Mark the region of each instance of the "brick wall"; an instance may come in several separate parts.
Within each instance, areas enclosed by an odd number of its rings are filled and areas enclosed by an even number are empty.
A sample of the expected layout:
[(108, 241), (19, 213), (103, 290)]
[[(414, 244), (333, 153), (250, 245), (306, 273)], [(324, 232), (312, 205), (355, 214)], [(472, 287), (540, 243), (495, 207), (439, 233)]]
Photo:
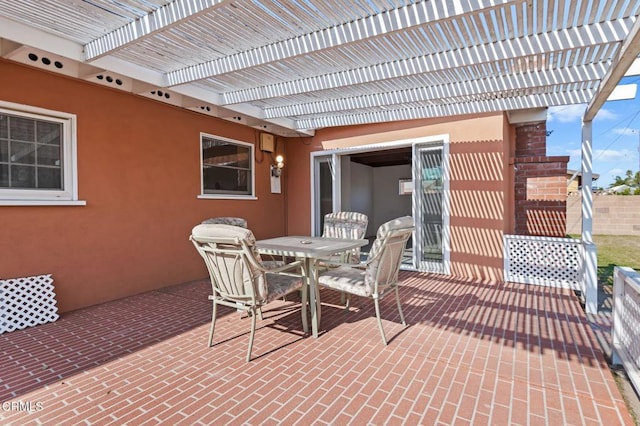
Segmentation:
[(519, 126), (516, 130), (516, 151), (514, 161), (515, 171), (515, 200), (516, 204), (515, 233), (519, 235), (530, 235), (563, 237), (566, 232), (566, 167), (569, 160), (569, 156), (546, 156), (546, 123), (541, 123)]
[(516, 157), (542, 157), (546, 156), (546, 123), (537, 123), (535, 124), (523, 125), (516, 128)]
[[(602, 195), (594, 194), (593, 201), (593, 234), (598, 235), (631, 235), (640, 236), (640, 196)], [(581, 220), (582, 216), (581, 207), (581, 197), (578, 195), (573, 195), (567, 198), (567, 206), (566, 210), (567, 224), (567, 234), (581, 235)]]

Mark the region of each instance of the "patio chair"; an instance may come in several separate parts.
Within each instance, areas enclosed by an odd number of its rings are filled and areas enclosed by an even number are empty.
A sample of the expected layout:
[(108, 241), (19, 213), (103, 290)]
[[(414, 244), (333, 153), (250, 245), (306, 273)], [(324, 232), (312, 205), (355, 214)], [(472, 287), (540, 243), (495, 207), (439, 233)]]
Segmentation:
[(251, 330), (247, 358), (250, 362), (256, 324), (256, 316), (262, 318), (262, 307), (272, 301), (298, 290), (302, 291), (301, 307), (303, 330), (308, 331), (306, 309), (307, 287), (304, 283), (304, 275), (302, 271), (302, 262), (298, 261), (274, 268), (267, 268), (263, 265), (259, 254), (255, 246), (255, 239), (251, 230), (236, 226), (221, 224), (200, 224), (193, 228), (190, 238), (198, 252), (204, 260), (208, 270), (212, 287), (212, 295), (208, 296), (213, 303), (212, 321), (210, 331), (208, 345), (212, 347), (216, 318), (217, 304), (246, 311), (251, 318)]
[(398, 290), (398, 277), (399, 269), (406, 244), (414, 229), (413, 217), (405, 216), (387, 222), (379, 227), (367, 261), (357, 265), (347, 265), (336, 268), (330, 268), (325, 272), (321, 273), (318, 278), (318, 285), (344, 292), (347, 296), (346, 308), (348, 309), (351, 295), (355, 295), (373, 299), (379, 328), (383, 342), (387, 346), (387, 341), (381, 321), (379, 301), (384, 295), (391, 291), (395, 291), (397, 306), (402, 324), (406, 325), (401, 306)]
[[(365, 238), (368, 222), (368, 217), (364, 214), (357, 212), (340, 211), (342, 212), (329, 213), (324, 216), (323, 237), (353, 239), (361, 239)], [(333, 256), (329, 259), (323, 261), (328, 264), (333, 262), (342, 263), (351, 263), (356, 264), (360, 263), (360, 248), (345, 253)]]
[[(322, 236), (332, 238), (361, 239), (365, 238), (368, 222), (368, 216), (362, 213), (346, 211), (327, 213), (324, 217), (323, 231)], [(350, 251), (333, 255), (326, 259), (319, 260), (319, 270), (338, 267), (343, 264), (356, 264), (360, 263), (360, 247)], [(343, 292), (341, 296), (341, 303), (345, 303), (345, 296)], [(318, 296), (317, 300), (320, 300)]]

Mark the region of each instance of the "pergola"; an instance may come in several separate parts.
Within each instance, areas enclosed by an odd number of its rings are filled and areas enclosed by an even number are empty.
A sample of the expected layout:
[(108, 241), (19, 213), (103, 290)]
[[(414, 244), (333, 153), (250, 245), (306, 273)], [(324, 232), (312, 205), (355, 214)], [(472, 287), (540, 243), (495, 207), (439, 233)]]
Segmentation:
[(521, 114), (557, 105), (586, 104), (582, 138), (583, 222), (582, 237), (586, 250), (587, 311), (595, 312), (596, 270), (595, 249), (592, 243), (592, 215), (591, 172), (592, 120), (639, 54), (640, 0), (432, 0), (428, 1), (358, 0), (12, 0), (0, 2), (0, 53), (2, 57), (108, 86), (284, 136), (311, 135), (319, 128), (499, 111)]

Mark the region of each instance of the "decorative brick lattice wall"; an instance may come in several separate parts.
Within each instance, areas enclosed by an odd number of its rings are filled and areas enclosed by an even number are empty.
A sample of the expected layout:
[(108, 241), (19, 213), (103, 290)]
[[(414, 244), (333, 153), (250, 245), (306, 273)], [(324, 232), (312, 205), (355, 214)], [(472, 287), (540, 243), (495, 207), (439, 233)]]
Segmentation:
[(516, 206), (515, 231), (516, 235), (523, 235), (557, 237), (564, 237), (566, 233), (566, 166), (569, 160), (569, 156), (546, 156), (546, 127), (545, 123), (534, 124), (521, 126), (516, 129), (516, 155), (514, 159), (515, 173), (515, 200)]
[(52, 276), (48, 275), (41, 275), (14, 279), (0, 280), (0, 334), (54, 321), (58, 319), (57, 309)]

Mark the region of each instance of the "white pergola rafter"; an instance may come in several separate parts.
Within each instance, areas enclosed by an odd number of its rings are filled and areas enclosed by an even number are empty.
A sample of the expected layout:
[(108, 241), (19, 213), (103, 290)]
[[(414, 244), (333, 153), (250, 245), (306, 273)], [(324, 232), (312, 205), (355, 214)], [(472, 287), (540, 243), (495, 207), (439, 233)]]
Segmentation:
[(502, 76), (493, 76), (489, 78), (442, 84), (431, 86), (424, 86), (390, 92), (377, 93), (361, 96), (304, 103), (298, 103), (287, 106), (264, 108), (265, 118), (273, 118), (337, 112), (344, 110), (350, 110), (384, 106), (386, 107), (413, 102), (420, 102), (466, 96), (473, 97), (488, 93), (498, 94), (527, 89), (548, 87), (576, 82), (597, 82), (606, 72), (605, 64), (590, 64), (569, 68), (528, 72)]
[(579, 104), (588, 102), (595, 90), (583, 89), (583, 90), (523, 96), (508, 98), (447, 104), (448, 105), (429, 106), (371, 112), (356, 114), (335, 115), (322, 117), (309, 118), (297, 120), (297, 128), (301, 130), (305, 129), (375, 123), (459, 115), (534, 108), (544, 108), (552, 105)]
[(626, 34), (634, 23), (633, 19), (628, 18), (609, 24), (595, 24), (539, 35), (531, 36), (526, 39), (510, 40), (484, 45), (480, 45), (458, 50), (368, 66), (355, 69), (248, 89), (224, 93), (225, 104), (248, 102), (275, 97), (280, 97), (365, 83), (393, 77), (405, 76), (460, 67), (487, 62), (494, 62), (498, 57), (500, 60), (515, 59), (533, 55), (566, 50), (621, 42)]
[[(261, 0), (104, 0), (85, 2), (22, 0), (0, 3), (0, 38), (8, 40), (2, 46), (5, 58), (43, 67), (29, 58), (60, 59), (64, 72), (93, 82), (102, 69), (125, 81), (119, 88), (144, 95), (157, 88), (171, 94), (173, 103), (183, 95), (187, 106), (208, 103), (220, 118), (231, 118), (256, 127), (280, 126), (284, 135), (317, 122), (318, 126), (369, 123), (376, 110), (384, 122), (389, 115), (398, 119), (491, 111), (541, 105), (530, 100), (532, 94), (555, 104), (583, 102), (585, 90), (596, 93), (595, 105), (607, 97), (602, 94), (618, 79), (621, 47), (631, 39), (640, 16), (640, 0), (590, 0), (583, 2), (563, 0), (375, 0), (353, 3), (354, 8), (344, 7), (348, 0), (326, 0), (321, 3)], [(54, 52), (64, 58), (47, 58), (47, 51)], [(31, 51), (30, 46), (39, 46), (46, 51)], [(564, 98), (552, 98), (564, 90)], [(64, 61), (65, 57), (78, 62), (71, 64)], [(490, 109), (485, 102), (496, 102)]]
[(407, 6), (321, 30), (233, 55), (167, 73), (168, 85), (176, 85), (212, 77), (219, 75), (286, 59), (364, 40), (368, 40), (394, 32), (423, 25), (433, 25), (437, 21), (451, 19), (466, 14), (488, 13), (492, 10), (514, 4), (522, 4), (524, 0), (476, 0), (472, 1), (450, 0), (428, 1), (411, 4)]
[(84, 45), (85, 56), (85, 60), (90, 61), (105, 55), (112, 54), (116, 51), (141, 39), (178, 23), (186, 19), (202, 13), (213, 7), (221, 4), (225, 0), (176, 0), (151, 13)]

